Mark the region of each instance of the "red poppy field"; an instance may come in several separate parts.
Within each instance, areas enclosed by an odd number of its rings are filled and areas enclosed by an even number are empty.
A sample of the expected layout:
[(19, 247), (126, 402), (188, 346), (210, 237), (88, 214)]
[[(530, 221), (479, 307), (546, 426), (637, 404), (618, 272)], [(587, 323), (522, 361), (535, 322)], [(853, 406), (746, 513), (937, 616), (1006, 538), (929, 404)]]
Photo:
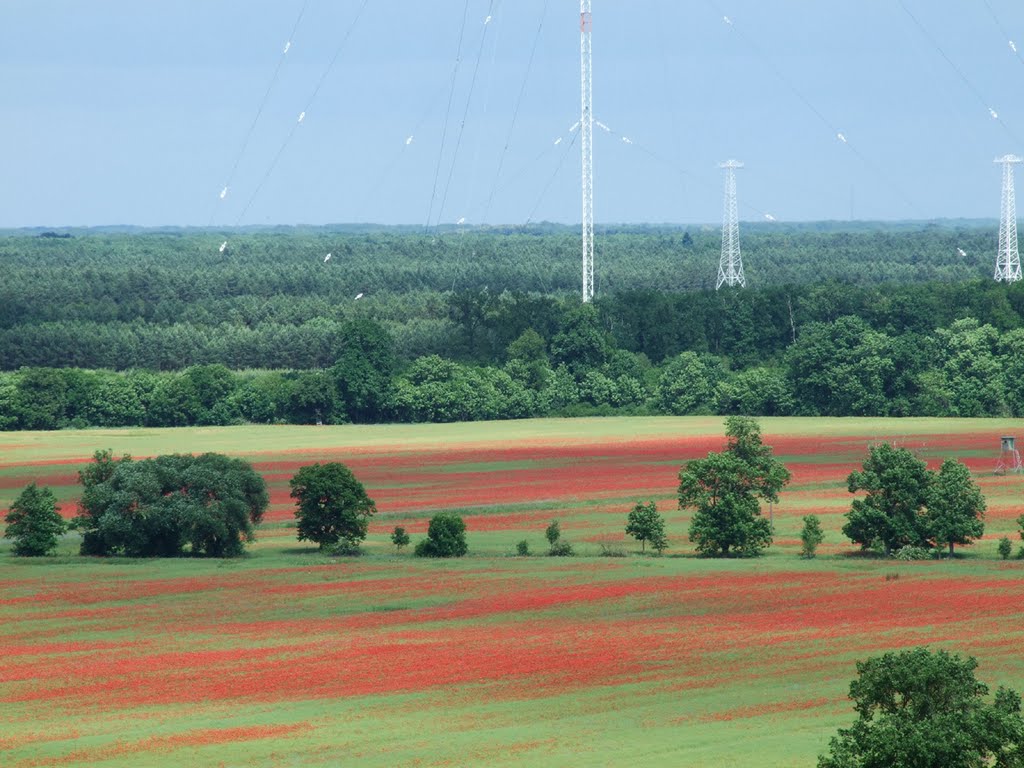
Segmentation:
[[(575, 420), (413, 427), (260, 428), (11, 433), (0, 438), (0, 509), (31, 480), (55, 488), (67, 517), (74, 513), (76, 471), (97, 448), (143, 456), (174, 451), (222, 451), (247, 458), (267, 478), (272, 505), (249, 556), (236, 560), (98, 560), (78, 557), (73, 536), (62, 542), (58, 556), (37, 561), (11, 557), (6, 541), (0, 547), (0, 766), (217, 766), (646, 765), (810, 766), (838, 728), (854, 719), (846, 694), (856, 660), (891, 649), (927, 644), (975, 655), (980, 680), (1024, 689), (1024, 560), (999, 560), (994, 549), (1001, 535), (1017, 538), (1015, 518), (1024, 511), (1024, 475), (994, 475), (1001, 434), (1024, 434), (1022, 421), (762, 420), (765, 438), (794, 476), (774, 510), (775, 544), (757, 560), (701, 560), (685, 537), (690, 515), (675, 508), (677, 473), (682, 462), (722, 448), (720, 418)], [(934, 466), (951, 456), (967, 462), (988, 500), (985, 537), (954, 561), (904, 563), (860, 558), (839, 531), (851, 498), (844, 480), (877, 439), (912, 448)], [(305, 463), (343, 460), (363, 482), (379, 508), (360, 558), (328, 558), (295, 539), (287, 480)], [(470, 553), (461, 560), (430, 562), (394, 552), (387, 535), (400, 524), (419, 540), (432, 513), (449, 508), (465, 515)], [(624, 532), (626, 514), (636, 501), (650, 499), (665, 513), (670, 546), (662, 557), (644, 556)], [(827, 537), (814, 561), (798, 558), (800, 517), (811, 513), (821, 516)], [(575, 558), (545, 558), (544, 528), (555, 518), (578, 554)], [(537, 556), (513, 557), (516, 543), (525, 539)], [(601, 557), (602, 547), (627, 551), (628, 557)]]

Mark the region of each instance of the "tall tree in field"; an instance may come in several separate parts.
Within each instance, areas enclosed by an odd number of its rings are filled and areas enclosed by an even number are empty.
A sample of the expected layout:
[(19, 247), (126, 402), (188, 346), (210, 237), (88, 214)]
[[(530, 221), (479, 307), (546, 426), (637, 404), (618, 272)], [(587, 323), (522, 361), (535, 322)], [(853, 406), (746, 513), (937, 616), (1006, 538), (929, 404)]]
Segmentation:
[(7, 526), (3, 537), (14, 540), (12, 551), (15, 555), (34, 557), (47, 555), (56, 548), (59, 536), (65, 532), (66, 524), (57, 511), (55, 496), (49, 488), (38, 488), (35, 483), (30, 483), (12, 504), (5, 518)]
[(942, 465), (931, 486), (928, 500), (927, 521), (931, 535), (937, 545), (948, 546), (950, 558), (954, 555), (954, 544), (965, 545), (982, 536), (984, 531), (983, 517), (986, 506), (982, 493), (971, 477), (969, 469), (957, 460), (946, 460)]
[(344, 464), (336, 462), (303, 466), (290, 481), (291, 495), (297, 502), (295, 514), (298, 522), (298, 541), (308, 540), (318, 544), (323, 549), (343, 542), (354, 547), (366, 537), (369, 518), (376, 513), (375, 503), (368, 496), (364, 487)]
[(657, 511), (655, 502), (651, 501), (646, 503), (638, 502), (630, 512), (627, 520), (626, 533), (641, 542), (643, 552), (647, 541), (652, 542), (652, 548), (661, 553), (668, 545), (664, 527), (664, 519)]
[(709, 453), (706, 458), (690, 461), (680, 470), (679, 503), (680, 509), (695, 508), (689, 535), (701, 554), (712, 556), (728, 556), (732, 554), (757, 555), (772, 542), (770, 522), (760, 515), (759, 499), (776, 502), (779, 493), (790, 477), (788, 470), (773, 456), (771, 448), (763, 444), (757, 422), (747, 417), (730, 417), (727, 421), (727, 448), (721, 453)]
[(852, 472), (847, 479), (849, 492), (867, 491), (866, 497), (853, 501), (842, 530), (846, 536), (866, 550), (876, 542), (880, 543), (888, 556), (894, 550), (908, 545), (928, 547), (930, 543), (928, 520), (924, 512), (929, 500), (933, 475), (928, 471), (925, 462), (914, 456), (909, 450), (884, 443), (871, 447), (861, 470)]
[(828, 754), (819, 757), (818, 768), (984, 768), (988, 766), (1007, 768), (1024, 766), (1024, 720), (1021, 716), (1021, 698), (1015, 690), (999, 687), (991, 701), (987, 699), (988, 687), (975, 678), (976, 660), (925, 648), (917, 648), (857, 662), (858, 679), (851, 682), (849, 695), (859, 716), (850, 729), (842, 729), (831, 740)]

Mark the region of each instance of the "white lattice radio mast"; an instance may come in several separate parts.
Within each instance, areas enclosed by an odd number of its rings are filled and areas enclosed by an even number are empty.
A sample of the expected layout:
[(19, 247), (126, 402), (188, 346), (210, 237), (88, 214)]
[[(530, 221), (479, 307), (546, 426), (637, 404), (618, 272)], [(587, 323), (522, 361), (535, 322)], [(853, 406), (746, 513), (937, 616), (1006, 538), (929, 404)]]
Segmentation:
[(735, 170), (745, 167), (742, 162), (731, 159), (719, 165), (725, 172), (725, 205), (722, 234), (722, 245), (720, 263), (716, 285), (716, 291), (723, 285), (746, 287), (740, 248), (737, 200), (736, 191)]
[(995, 160), (994, 162), (1003, 166), (1001, 221), (999, 233), (999, 246), (994, 277), (996, 281), (1016, 282), (1022, 279), (1020, 260), (1018, 249), (1017, 226), (1015, 205), (1014, 176), (1013, 166), (1024, 161), (1021, 157), (1009, 154)]
[(593, 205), (593, 149), (592, 145), (593, 129), (592, 94), (592, 54), (591, 41), (592, 23), (591, 0), (580, 0), (581, 65), (581, 120), (580, 124), (582, 156), (582, 299), (584, 303), (592, 301), (594, 294), (594, 228)]

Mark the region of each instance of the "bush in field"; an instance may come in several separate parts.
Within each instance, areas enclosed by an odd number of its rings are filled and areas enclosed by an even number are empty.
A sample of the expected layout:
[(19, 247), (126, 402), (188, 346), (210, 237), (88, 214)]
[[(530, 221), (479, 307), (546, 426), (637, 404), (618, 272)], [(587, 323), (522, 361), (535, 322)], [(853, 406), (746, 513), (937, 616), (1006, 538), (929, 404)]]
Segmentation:
[(646, 543), (650, 541), (653, 548), (660, 554), (668, 545), (664, 527), (664, 519), (657, 511), (655, 502), (651, 501), (646, 503), (637, 502), (633, 509), (629, 512), (625, 532), (640, 542), (644, 552)]
[(857, 663), (858, 678), (851, 683), (849, 695), (859, 716), (851, 728), (841, 730), (831, 739), (828, 754), (819, 757), (817, 768), (981, 768), (985, 766), (1024, 766), (1024, 720), (1021, 716), (1021, 697), (1015, 690), (999, 687), (990, 701), (987, 686), (975, 679), (976, 659), (924, 648), (915, 649), (889, 653)]
[(706, 458), (690, 461), (680, 470), (679, 505), (680, 509), (695, 508), (689, 534), (690, 540), (696, 543), (698, 552), (708, 556), (756, 556), (772, 542), (770, 522), (761, 516), (759, 499), (775, 502), (781, 489), (789, 480), (790, 474), (783, 464), (772, 456), (772, 449), (762, 443), (759, 424), (749, 417), (733, 416), (726, 420), (727, 445), (725, 452), (709, 453)]
[(131, 557), (173, 557), (186, 553), (218, 557), (232, 557), (243, 554), (245, 542), (254, 540), (254, 531), (268, 505), (268, 497), (264, 480), (247, 462), (212, 453), (196, 456), (175, 454), (137, 461), (128, 456), (115, 460), (110, 451), (99, 451), (94, 456), (94, 462), (78, 474), (84, 488), (74, 526), (83, 533), (81, 552), (86, 555), (123, 555)]
[(524, 539), (518, 542), (516, 548), (517, 556), (528, 556), (531, 554), (528, 541)]
[(561, 539), (561, 533), (559, 521), (555, 520), (545, 529), (545, 536), (549, 543), (549, 556), (573, 556), (574, 552), (570, 543)]
[(546, 528), (545, 536), (548, 541), (550, 546), (554, 546), (559, 540), (561, 536), (560, 525), (556, 519)]
[(549, 556), (560, 557), (570, 557), (575, 555), (572, 545), (567, 541), (561, 540), (551, 545), (549, 552)]
[(819, 518), (815, 515), (807, 515), (802, 518), (804, 525), (800, 536), (802, 544), (801, 553), (802, 556), (809, 559), (815, 557), (817, 547), (821, 544), (824, 539), (824, 533), (821, 528)]
[(934, 550), (926, 547), (920, 547), (911, 545), (907, 545), (897, 550), (893, 555), (894, 559), (902, 561), (920, 561), (932, 559)]
[(396, 547), (396, 551), (400, 552), (403, 547), (409, 544), (410, 538), (404, 527), (396, 526), (391, 535), (391, 541)]
[(56, 548), (59, 536), (65, 532), (66, 525), (62, 517), (58, 514), (55, 496), (49, 488), (38, 488), (35, 483), (30, 483), (12, 504), (5, 518), (7, 526), (3, 537), (13, 539), (13, 554), (17, 556), (37, 557), (49, 554)]
[(464, 521), (457, 513), (443, 512), (434, 516), (428, 525), (427, 538), (418, 542), (415, 548), (415, 555), (421, 557), (460, 557), (465, 555), (468, 550), (465, 534), (466, 528)]
[(997, 551), (1003, 560), (1008, 559), (1012, 551), (1012, 544), (1009, 538), (1004, 536), (1000, 538), (997, 549)]
[(366, 537), (369, 518), (377, 511), (373, 501), (369, 498), (363, 486), (343, 463), (336, 462), (302, 467), (290, 481), (291, 495), (297, 502), (295, 513), (298, 523), (298, 541), (308, 540), (318, 544), (322, 549), (343, 543), (350, 548), (355, 547)]

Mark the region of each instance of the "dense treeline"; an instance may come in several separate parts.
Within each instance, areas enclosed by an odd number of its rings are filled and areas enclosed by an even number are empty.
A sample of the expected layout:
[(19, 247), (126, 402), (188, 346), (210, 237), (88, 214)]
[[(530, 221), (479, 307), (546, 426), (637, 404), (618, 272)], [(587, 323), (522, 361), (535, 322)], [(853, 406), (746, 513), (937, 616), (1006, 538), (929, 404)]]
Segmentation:
[(729, 357), (687, 350), (655, 364), (646, 355), (618, 347), (596, 307), (578, 304), (564, 311), (550, 338), (529, 327), (507, 346), (501, 364), (479, 365), (428, 355), (399, 366), (391, 338), (382, 326), (367, 320), (349, 322), (340, 329), (341, 353), (330, 368), (302, 371), (234, 372), (220, 364), (193, 366), (179, 372), (130, 371), (126, 373), (30, 367), (0, 375), (0, 429), (51, 429), (69, 426), (173, 426), (254, 423), (330, 423), (393, 421), (460, 421), (554, 415), (629, 413), (872, 416), (943, 415), (960, 416), (1024, 415), (1024, 327), (1001, 333), (996, 327), (966, 317), (931, 333), (890, 334), (853, 315), (804, 325), (778, 359), (743, 368), (731, 366)]
[[(442, 233), (304, 231), (290, 234), (98, 233), (68, 237), (0, 236), (0, 367), (9, 371), (25, 366), (172, 369), (219, 361), (233, 368), (304, 368), (330, 365), (338, 349), (333, 340), (340, 322), (368, 317), (386, 326), (396, 339), (398, 355), (407, 361), (430, 352), (449, 356), (456, 324), (450, 297), (487, 290), (489, 297), (534, 296), (574, 298), (579, 290), (579, 242), (574, 229), (544, 227), (533, 231)], [(990, 276), (995, 234), (993, 227), (944, 227), (932, 225), (907, 229), (814, 231), (799, 228), (747, 227), (744, 233), (744, 260), (751, 287), (806, 286), (832, 280), (848, 285), (978, 281)], [(628, 292), (690, 293), (703, 298), (699, 312), (716, 311), (711, 293), (719, 255), (719, 235), (716, 229), (607, 230), (598, 240), (598, 296), (613, 297)], [(790, 304), (797, 323), (822, 319), (822, 307), (804, 307), (804, 292), (795, 288), (765, 302), (786, 326)], [(505, 345), (495, 351), (470, 350), (468, 359), (497, 360)], [(920, 318), (926, 331), (952, 318)], [(717, 353), (716, 338), (693, 341)], [(967, 313), (989, 323), (986, 314), (971, 307)], [(655, 360), (665, 356), (656, 349), (640, 349)], [(680, 348), (692, 348), (684, 336)], [(844, 299), (840, 290), (829, 301)]]
[(993, 232), (983, 227), (905, 227), (881, 231), (760, 228), (744, 237), (749, 289), (715, 291), (709, 286), (718, 258), (718, 233), (698, 230), (610, 230), (601, 238), (600, 293), (594, 305), (579, 305), (576, 233), (560, 228), (513, 232), (422, 233), (309, 231), (296, 234), (234, 234), (221, 254), (222, 235), (183, 233), (0, 237), (0, 369), (0, 427), (30, 429), (87, 426), (404, 421), (446, 421), (597, 412), (983, 416), (1024, 413), (1024, 286), (994, 283), (981, 261), (958, 252), (984, 252)]

